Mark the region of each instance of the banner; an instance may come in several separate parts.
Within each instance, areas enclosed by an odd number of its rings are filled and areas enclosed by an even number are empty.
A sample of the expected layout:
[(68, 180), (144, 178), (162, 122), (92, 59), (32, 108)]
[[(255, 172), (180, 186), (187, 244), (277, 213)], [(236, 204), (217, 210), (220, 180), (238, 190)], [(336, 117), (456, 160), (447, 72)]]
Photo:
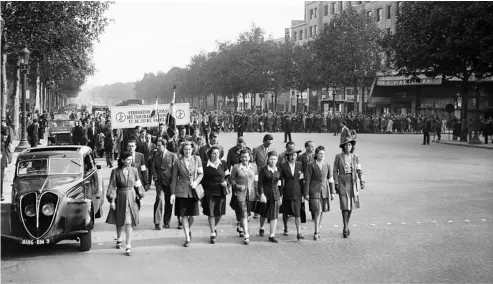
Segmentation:
[[(151, 117), (151, 113), (156, 105), (144, 105), (122, 106), (114, 106), (110, 107), (112, 128), (116, 129), (119, 128), (133, 128), (137, 126), (146, 127), (157, 127), (161, 123), (166, 123), (167, 115), (170, 109), (170, 104), (158, 104), (158, 110), (159, 116)], [(190, 121), (190, 110), (189, 103), (175, 103), (175, 113), (176, 125), (187, 125)]]

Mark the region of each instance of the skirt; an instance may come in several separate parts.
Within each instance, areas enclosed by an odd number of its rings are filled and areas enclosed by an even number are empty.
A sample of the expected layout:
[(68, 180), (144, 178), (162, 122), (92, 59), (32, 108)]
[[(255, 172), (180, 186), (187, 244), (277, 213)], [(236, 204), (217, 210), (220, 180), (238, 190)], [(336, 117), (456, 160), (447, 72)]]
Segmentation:
[(256, 203), (257, 205), (256, 201), (250, 201), (247, 195), (245, 201), (240, 201), (234, 196), (233, 195), (232, 200), (234, 199), (236, 201), (231, 201), (236, 204), (234, 211), (235, 209), (236, 216), (242, 218), (246, 218), (250, 216), (252, 211), (253, 213), (254, 211)]
[(323, 212), (329, 212), (330, 210), (329, 198), (310, 198), (309, 203), (309, 208), (313, 215), (314, 214), (319, 214)]
[(181, 217), (188, 216), (198, 216), (199, 214), (199, 208), (198, 201), (197, 201), (193, 198), (176, 198), (175, 201), (175, 216)]
[(279, 201), (269, 200), (265, 203), (259, 203), (258, 210), (259, 215), (270, 220), (274, 219), (278, 219), (279, 211)]
[(281, 206), (280, 207), (279, 212), (283, 214), (290, 215), (294, 217), (301, 217), (301, 213), (300, 215), (301, 209), (301, 200), (284, 200)]
[[(339, 192), (340, 209), (343, 210), (352, 210), (355, 205), (355, 199), (354, 192), (352, 187), (353, 181), (353, 176), (350, 174), (346, 174), (345, 177), (345, 184), (351, 186), (347, 187), (340, 187)], [(358, 206), (359, 208), (359, 203)]]
[(204, 196), (203, 201), (202, 199), (203, 214), (210, 217), (218, 217), (224, 215), (225, 215), (226, 207), (226, 197), (224, 196)]

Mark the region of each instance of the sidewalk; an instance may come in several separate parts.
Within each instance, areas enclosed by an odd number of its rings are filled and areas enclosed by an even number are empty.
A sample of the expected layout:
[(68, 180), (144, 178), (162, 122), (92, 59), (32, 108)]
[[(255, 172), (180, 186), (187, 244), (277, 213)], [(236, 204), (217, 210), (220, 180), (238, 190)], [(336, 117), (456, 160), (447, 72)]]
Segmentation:
[(451, 140), (442, 140), (438, 143), (442, 144), (460, 146), (474, 148), (480, 148), (484, 149), (493, 150), (493, 143), (483, 144), (470, 144), (467, 142), (463, 142)]
[[(12, 155), (12, 163), (8, 164), (7, 168), (5, 170), (5, 175), (3, 183), (3, 187), (4, 201), (1, 202), (2, 204), (7, 203), (11, 203), (11, 193), (13, 180), (17, 158), (20, 152), (13, 152)], [(41, 139), (39, 143), (43, 144), (38, 146), (47, 146), (47, 139)], [(14, 149), (19, 144), (19, 140), (13, 140), (12, 145), (15, 145)]]

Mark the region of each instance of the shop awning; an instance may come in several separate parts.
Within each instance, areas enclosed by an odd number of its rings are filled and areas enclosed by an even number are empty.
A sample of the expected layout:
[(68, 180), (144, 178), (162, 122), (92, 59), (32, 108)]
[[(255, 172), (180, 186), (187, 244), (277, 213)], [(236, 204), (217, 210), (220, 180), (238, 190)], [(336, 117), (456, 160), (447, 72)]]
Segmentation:
[(408, 77), (402, 76), (386, 76), (378, 77), (376, 85), (378, 86), (387, 87), (403, 86), (426, 85), (441, 85), (442, 83), (442, 78), (429, 78), (423, 75), (418, 77), (419, 78), (419, 82), (413, 81)]

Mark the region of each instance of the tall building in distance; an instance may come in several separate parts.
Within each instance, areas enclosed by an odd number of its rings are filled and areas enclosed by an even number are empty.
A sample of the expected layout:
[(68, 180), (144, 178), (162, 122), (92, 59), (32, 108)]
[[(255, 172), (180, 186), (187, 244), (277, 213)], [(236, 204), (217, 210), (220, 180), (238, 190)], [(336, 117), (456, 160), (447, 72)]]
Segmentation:
[[(365, 87), (354, 91), (351, 86), (345, 89), (345, 93), (341, 90), (322, 90), (321, 95), (311, 90), (302, 94), (292, 90), (289, 95), (290, 105), (295, 106), (301, 97), (301, 105), (311, 104), (310, 109), (314, 109), (313, 104), (315, 96), (318, 103), (317, 109), (323, 112), (333, 111), (335, 98), (335, 111), (348, 112), (353, 111), (364, 112), (418, 113), (427, 115), (433, 114), (448, 118), (454, 115), (460, 118), (461, 98), (460, 78), (450, 78), (446, 80), (440, 78), (427, 78), (423, 75), (420, 76), (421, 82), (409, 82), (406, 77), (398, 75), (394, 70), (387, 70), (386, 75), (382, 74), (365, 83)], [(345, 9), (351, 7), (360, 12), (363, 11), (374, 18), (377, 25), (381, 30), (387, 33), (395, 33), (397, 20), (402, 1), (305, 1), (304, 6), (304, 20), (291, 20), (291, 42), (301, 45), (313, 40), (320, 34), (324, 27), (330, 23), (331, 19)], [(493, 78), (486, 78), (480, 84), (480, 108), (484, 109), (493, 107)], [(449, 104), (455, 105), (454, 113), (446, 113), (445, 106)], [(470, 95), (469, 111), (473, 111), (476, 103), (474, 98)], [(296, 107), (291, 107), (290, 111), (296, 111)]]

